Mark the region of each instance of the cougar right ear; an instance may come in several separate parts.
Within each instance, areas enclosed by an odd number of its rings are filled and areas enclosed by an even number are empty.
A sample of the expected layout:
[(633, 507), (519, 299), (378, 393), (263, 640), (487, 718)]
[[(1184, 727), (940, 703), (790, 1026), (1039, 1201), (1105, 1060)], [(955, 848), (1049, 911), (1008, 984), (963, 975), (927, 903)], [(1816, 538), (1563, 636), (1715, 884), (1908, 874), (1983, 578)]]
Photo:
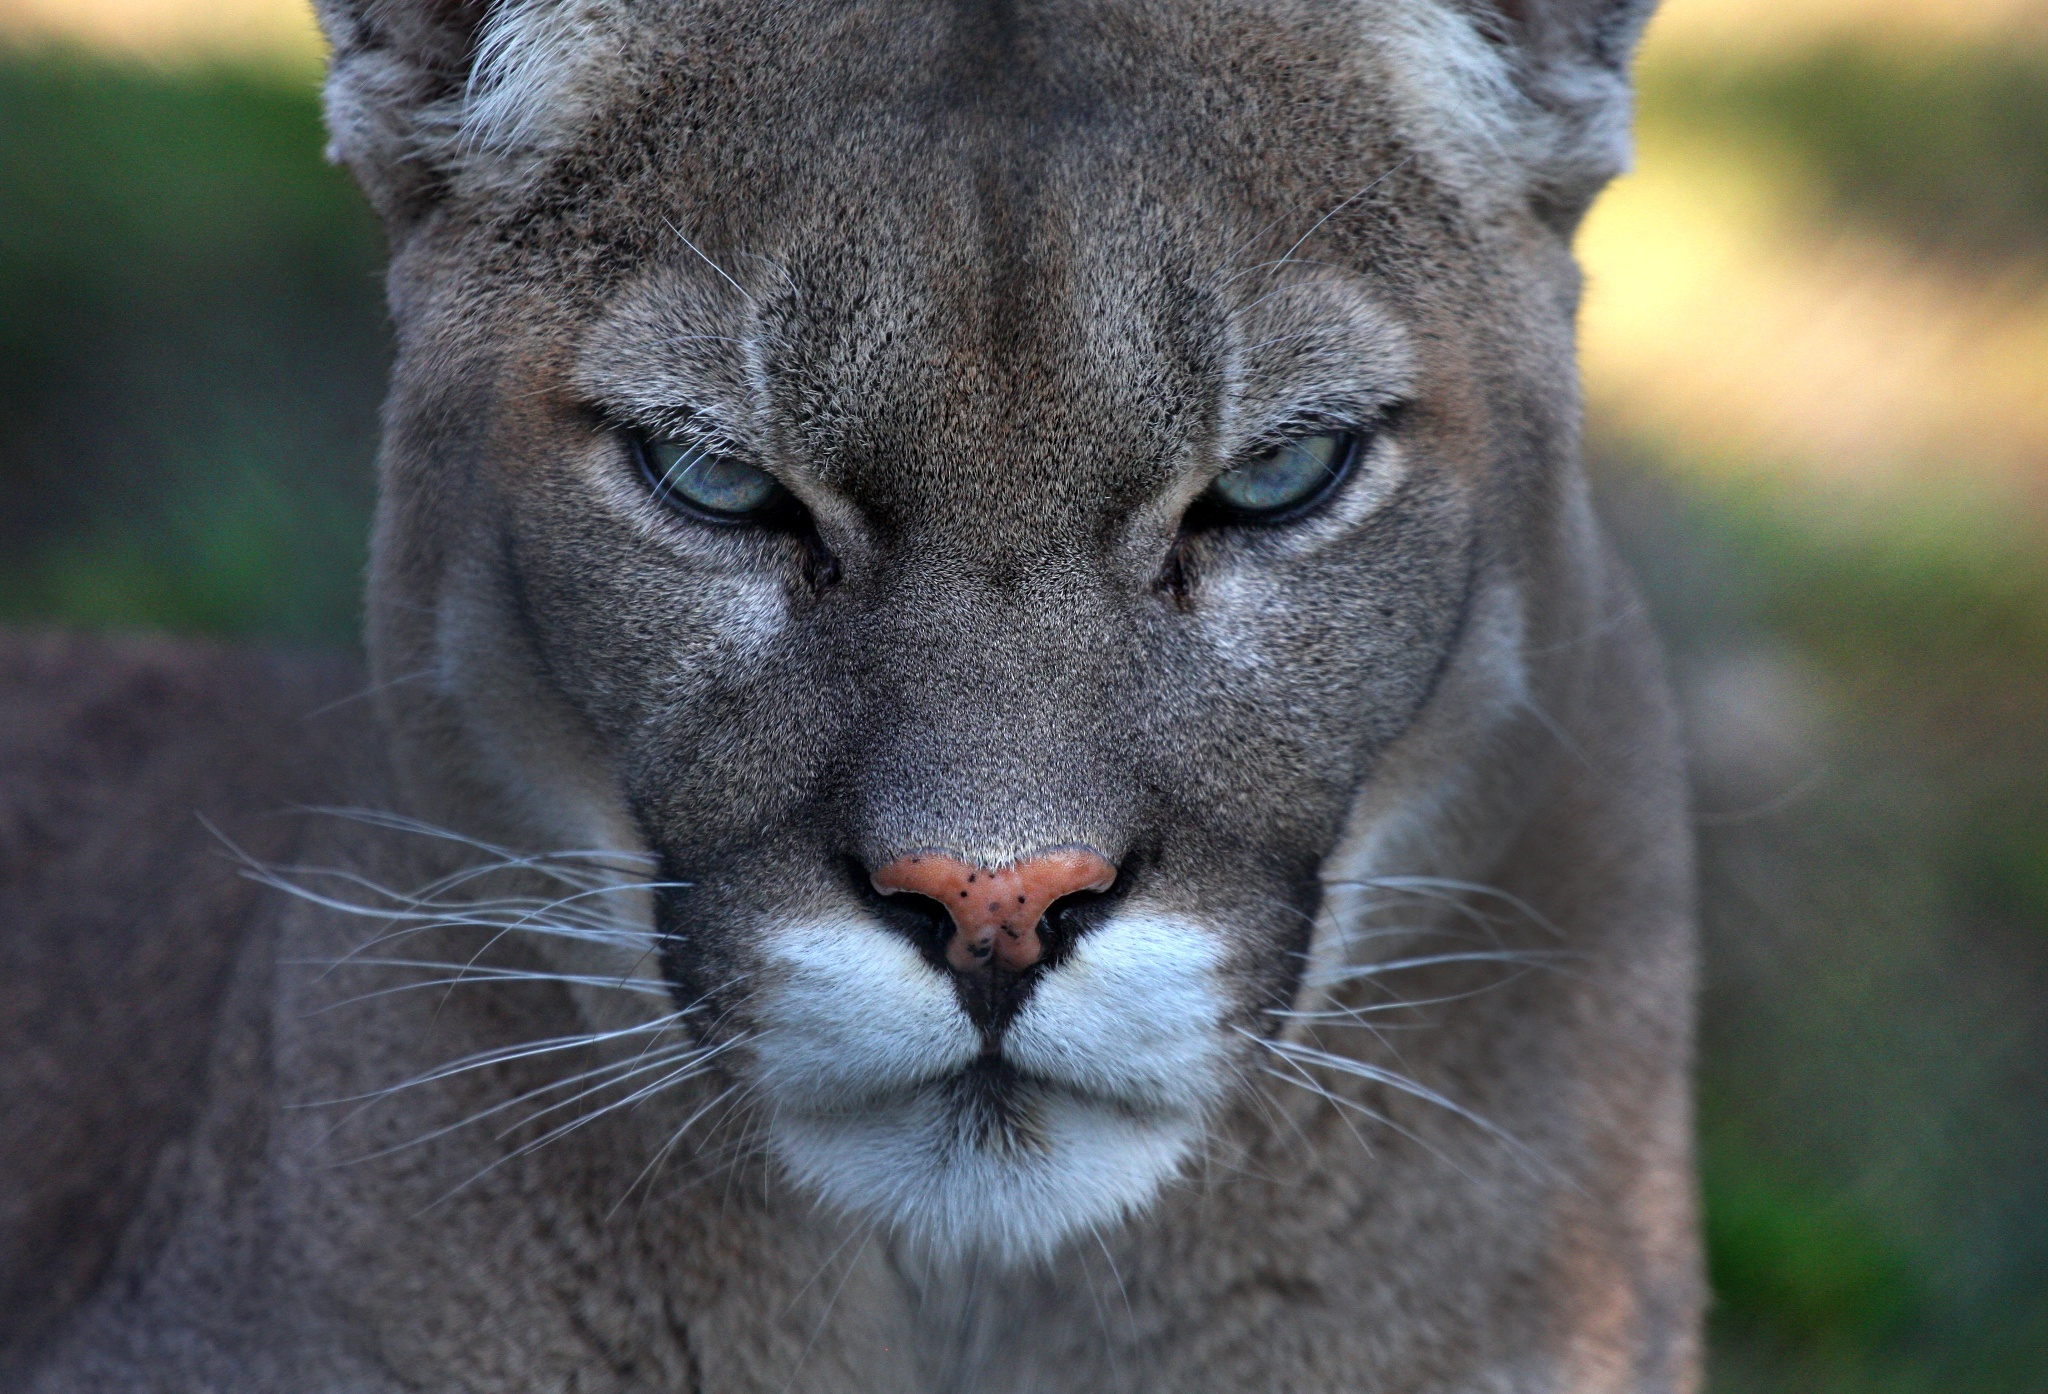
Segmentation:
[(589, 0), (315, 0), (316, 11), (332, 49), (326, 94), (330, 157), (350, 168), (396, 237), (441, 199), (467, 188), (501, 187), (520, 178), (556, 136), (586, 110), (598, 84), (579, 81), (593, 57), (616, 50), (599, 5)]
[(1603, 186), (1628, 166), (1630, 154), (1630, 58), (1658, 0), (1459, 0), (1493, 39), (1511, 52), (1513, 80), (1530, 104), (1519, 122), (1524, 133), (1520, 148), (1532, 178), (1531, 203), (1567, 235)]

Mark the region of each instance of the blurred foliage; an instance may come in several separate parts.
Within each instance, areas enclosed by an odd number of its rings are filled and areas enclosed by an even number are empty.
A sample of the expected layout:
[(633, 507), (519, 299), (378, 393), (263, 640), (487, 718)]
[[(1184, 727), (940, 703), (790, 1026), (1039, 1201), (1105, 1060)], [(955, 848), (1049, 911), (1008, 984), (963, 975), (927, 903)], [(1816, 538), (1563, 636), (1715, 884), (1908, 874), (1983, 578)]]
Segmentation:
[[(1820, 487), (1791, 469), (1688, 452), (1640, 435), (1599, 437), (1599, 477), (1620, 541), (1639, 566), (1699, 735), (1707, 967), (1702, 1036), (1702, 1136), (1719, 1394), (2014, 1394), (2048, 1387), (2048, 566), (2035, 511), (1973, 485), (1967, 459), (1904, 492)], [(388, 355), (378, 279), (382, 239), (343, 175), (324, 164), (313, 83), (284, 67), (149, 68), (77, 51), (0, 54), (0, 617), (353, 643), (378, 399)], [(1818, 204), (1928, 258), (2035, 258), (2048, 231), (2048, 62), (2032, 51), (1840, 44), (1731, 62), (1653, 54), (1645, 69), (1645, 124), (1792, 170)], [(1736, 738), (1707, 739), (1731, 701)]]
[(347, 642), (354, 633), (376, 407), (387, 352), (379, 289), (382, 237), (344, 174), (325, 165), (316, 95), (307, 81), (227, 69), (159, 72), (73, 53), (0, 57), (0, 330), (0, 548), (0, 614)]
[[(2048, 979), (2048, 546), (2021, 520), (1936, 499), (1878, 501), (1643, 455), (1637, 446), (1608, 439), (1599, 454), (1607, 506), (1667, 636), (1696, 727), (1707, 966), (1702, 1023), (1702, 1164), (1715, 1309), (1715, 1388), (1725, 1394), (1875, 1391), (2021, 1394), (2048, 1384)], [(1750, 683), (1750, 724), (1711, 740), (1714, 676), (1761, 655), (1793, 684)], [(1788, 755), (1776, 732), (1787, 719), (1808, 731)]]
[(2001, 792), (1981, 801), (1955, 839), (1949, 858), (1950, 874), (1970, 890), (1974, 908), (1982, 913), (2048, 927), (2048, 793), (2035, 781), (2023, 789)]
[(1646, 128), (1712, 129), (1719, 138), (1752, 140), (1794, 160), (1842, 212), (1871, 219), (1943, 251), (2038, 252), (2048, 241), (2048, 57), (2021, 46), (1937, 46), (1913, 50), (1838, 41), (1823, 48), (1740, 65), (1682, 57), (1644, 64), (1640, 110)]
[(1770, 1154), (1747, 1143), (1725, 1122), (1702, 1137), (1702, 1176), (1711, 1204), (1706, 1217), (1711, 1280), (1722, 1322), (1782, 1346), (1818, 1352), (1838, 1360), (1859, 1351), (1893, 1346), (1919, 1316), (1923, 1300), (1916, 1274), (1878, 1219), (1840, 1192), (1789, 1176)]

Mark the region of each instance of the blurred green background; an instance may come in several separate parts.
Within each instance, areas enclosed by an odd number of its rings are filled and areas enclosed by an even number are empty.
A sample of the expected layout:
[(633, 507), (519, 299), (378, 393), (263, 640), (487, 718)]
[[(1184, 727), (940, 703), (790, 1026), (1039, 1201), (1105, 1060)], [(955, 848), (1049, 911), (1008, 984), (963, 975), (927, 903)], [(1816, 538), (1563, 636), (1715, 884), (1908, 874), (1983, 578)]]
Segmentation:
[[(1707, 942), (1701, 1109), (1718, 1391), (2048, 1391), (2048, 540), (2048, 5), (2039, 0), (1671, 0), (1643, 55), (1640, 167), (1599, 207), (1581, 239), (1590, 275), (1584, 342), (1596, 464), (1610, 519), (1641, 572), (1669, 643), (1696, 750)], [(320, 161), (316, 42), (293, 0), (0, 0), (0, 619), (188, 631), (330, 645), (354, 643), (377, 403), (389, 353), (379, 285), (382, 239), (346, 179)]]

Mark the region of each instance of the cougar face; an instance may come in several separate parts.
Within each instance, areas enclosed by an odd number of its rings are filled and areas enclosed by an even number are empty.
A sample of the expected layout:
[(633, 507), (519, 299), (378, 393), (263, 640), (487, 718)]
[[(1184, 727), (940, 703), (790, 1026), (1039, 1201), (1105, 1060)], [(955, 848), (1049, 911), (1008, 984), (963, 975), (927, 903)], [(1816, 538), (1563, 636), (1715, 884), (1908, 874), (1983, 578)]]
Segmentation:
[[(532, 843), (646, 850), (660, 867), (648, 911), (672, 997), (759, 1109), (787, 1171), (832, 1202), (943, 1249), (1030, 1253), (1144, 1204), (1194, 1158), (1302, 985), (1324, 914), (1322, 877), (1387, 749), (1427, 714), (1473, 646), (1475, 609), (1502, 593), (1570, 435), (1569, 263), (1544, 201), (1486, 183), (1484, 142), (1414, 114), (1470, 95), (1420, 88), (1507, 62), (1479, 25), (1435, 6), (507, 7), (482, 41), (488, 122), (451, 133), (435, 188), (372, 182), (396, 228), (393, 285), (401, 336), (371, 608), (374, 655), (388, 686), (388, 708), (425, 803)], [(1515, 653), (1486, 653), (1511, 688)]]

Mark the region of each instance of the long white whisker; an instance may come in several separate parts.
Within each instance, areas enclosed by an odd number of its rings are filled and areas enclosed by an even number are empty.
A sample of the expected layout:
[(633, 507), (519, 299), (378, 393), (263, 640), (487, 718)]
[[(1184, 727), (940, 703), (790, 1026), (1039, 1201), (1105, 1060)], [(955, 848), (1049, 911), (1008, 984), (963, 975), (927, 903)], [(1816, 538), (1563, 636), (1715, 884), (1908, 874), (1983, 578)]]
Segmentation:
[[(611, 1087), (626, 1079), (664, 1068), (691, 1051), (700, 1048), (690, 1043), (680, 1043), (652, 1058), (640, 1055), (606, 1063), (541, 1085), (430, 1131), (349, 1159), (348, 1164), (356, 1164), (396, 1154), (480, 1123), (518, 1106), (562, 1089), (571, 1088), (594, 1079), (604, 1079), (602, 1087)], [(514, 1129), (531, 1120), (535, 1114), (513, 1125)], [(359, 1106), (349, 1117), (362, 1112)]]
[[(1332, 216), (1360, 198), (1412, 161), (1409, 155), (1384, 171), (1357, 192), (1324, 214), (1288, 251), (1289, 257)], [(1244, 251), (1255, 245), (1289, 216), (1291, 212), (1278, 215), (1263, 226), (1247, 241), (1225, 258), (1218, 271), (1228, 266)]]
[(1288, 1062), (1295, 1073), (1282, 1073), (1263, 1066), (1263, 1072), (1295, 1087), (1301, 1088), (1343, 1110), (1355, 1112), (1416, 1144), (1468, 1181), (1479, 1184), (1479, 1179), (1443, 1150), (1376, 1110), (1325, 1088), (1293, 1062)]
[(638, 1025), (597, 1032), (588, 1032), (493, 1048), (471, 1054), (395, 1084), (362, 1094), (294, 1105), (298, 1107), (328, 1107), (348, 1103), (373, 1101), (475, 1070), (664, 1030), (685, 1018), (695, 1010), (694, 1006)]
[(642, 1183), (658, 1173), (660, 1167), (694, 1125), (714, 1108), (737, 1092), (743, 1097), (753, 1089), (751, 1085), (734, 1084), (721, 1091), (680, 1124), (636, 1176), (607, 1213), (607, 1218), (616, 1212)]
[(1362, 980), (1394, 972), (1453, 963), (1503, 963), (1525, 968), (1548, 967), (1551, 960), (1573, 960), (1577, 955), (1536, 951), (1486, 951), (1438, 954), (1342, 967), (1303, 979), (1311, 986), (1324, 986)]
[(664, 223), (679, 240), (716, 272), (752, 306), (757, 306), (755, 299), (744, 287), (721, 266), (704, 252), (672, 222), (664, 219)]
[(829, 1321), (831, 1314), (878, 1227), (875, 1223), (865, 1224), (860, 1245), (849, 1262), (847, 1268), (827, 1300), (818, 1322), (792, 1370), (789, 1381), (785, 1386), (784, 1394), (793, 1388), (803, 1366)]
[(1462, 992), (1421, 999), (1400, 999), (1379, 1003), (1314, 1011), (1289, 1010), (1276, 1008), (1267, 1008), (1267, 1014), (1277, 1019), (1347, 1026), (1364, 1026), (1363, 1017), (1385, 1012), (1412, 1010), (1459, 1002), (1500, 988), (1520, 979), (1534, 969), (1523, 969), (1498, 981)]
[[(1282, 1056), (1281, 1061), (1293, 1077), (1275, 1070), (1270, 1066), (1262, 1066), (1262, 1071), (1306, 1089), (1312, 1094), (1334, 1104), (1338, 1103), (1341, 1097), (1316, 1081), (1300, 1063)], [(1368, 1156), (1372, 1155), (1374, 1149), (1340, 1108), (1337, 1116)], [(1377, 1121), (1388, 1122), (1374, 1111), (1358, 1104), (1358, 1110)]]
[[(633, 1105), (674, 1084), (701, 1074), (706, 1063), (741, 1043), (745, 1037), (732, 1037), (713, 1046), (700, 1048), (697, 1054), (685, 1060), (681, 1067), (590, 1114), (584, 1115), (523, 1146), (521, 1151), (527, 1151), (592, 1122), (610, 1112)], [(557, 1103), (534, 1117), (559, 1110), (564, 1104)], [(636, 1069), (635, 1076), (646, 1071)]]
[(1412, 156), (1405, 156), (1380, 174), (1359, 190), (1327, 211), (1283, 253), (1282, 261), (1292, 258), (1311, 237), (1333, 218), (1390, 178), (1414, 160)]
[(501, 1166), (525, 1156), (622, 1108), (628, 1107), (655, 1093), (701, 1074), (703, 1061), (739, 1042), (740, 1038), (735, 1038), (707, 1051), (702, 1056), (659, 1080), (603, 1107), (566, 1122), (523, 1144), (497, 1159), (439, 1197), (422, 1210), (432, 1209), (485, 1178)]
[(574, 1095), (551, 1104), (518, 1120), (497, 1135), (498, 1140), (504, 1140), (517, 1130), (614, 1086), (626, 1080), (682, 1063), (669, 1074), (609, 1104), (605, 1108), (573, 1120), (570, 1130), (615, 1109), (629, 1106), (686, 1077), (701, 1073), (699, 1066), (725, 1050), (732, 1044), (730, 1040), (715, 1046), (697, 1048), (696, 1055), (660, 1052), (653, 1056), (643, 1054), (634, 1059), (646, 1062), (612, 1080), (588, 1087)]
[[(452, 974), (394, 985), (346, 997), (306, 1011), (305, 1017), (319, 1016), (338, 1009), (422, 989), (510, 982), (546, 982), (629, 992), (666, 998), (672, 990), (664, 983), (629, 976), (577, 974), (393, 958), (349, 959), (350, 966), (433, 970)], [(281, 960), (288, 966), (318, 966), (332, 961), (312, 960)]]
[[(463, 846), (512, 862), (547, 860), (549, 856), (535, 857), (403, 814), (361, 806), (317, 805), (295, 805), (300, 812), (324, 815), (388, 830), (404, 832)], [(620, 849), (592, 849), (556, 853), (551, 856), (575, 859), (603, 860), (653, 864), (652, 854)]]
[(1523, 899), (1502, 889), (1478, 883), (1448, 878), (1409, 876), (1379, 876), (1359, 879), (1330, 879), (1323, 882), (1327, 887), (1401, 890), (1471, 910), (1457, 896), (1470, 895), (1501, 901), (1539, 926), (1560, 938), (1566, 937), (1561, 929)]
[(1404, 1075), (1348, 1057), (1294, 1042), (1265, 1038), (1240, 1026), (1237, 1030), (1276, 1053), (1307, 1064), (1312, 1064), (1385, 1086), (1438, 1106), (1471, 1123), (1523, 1154), (1533, 1157), (1534, 1153), (1505, 1130), (1448, 1097)]

